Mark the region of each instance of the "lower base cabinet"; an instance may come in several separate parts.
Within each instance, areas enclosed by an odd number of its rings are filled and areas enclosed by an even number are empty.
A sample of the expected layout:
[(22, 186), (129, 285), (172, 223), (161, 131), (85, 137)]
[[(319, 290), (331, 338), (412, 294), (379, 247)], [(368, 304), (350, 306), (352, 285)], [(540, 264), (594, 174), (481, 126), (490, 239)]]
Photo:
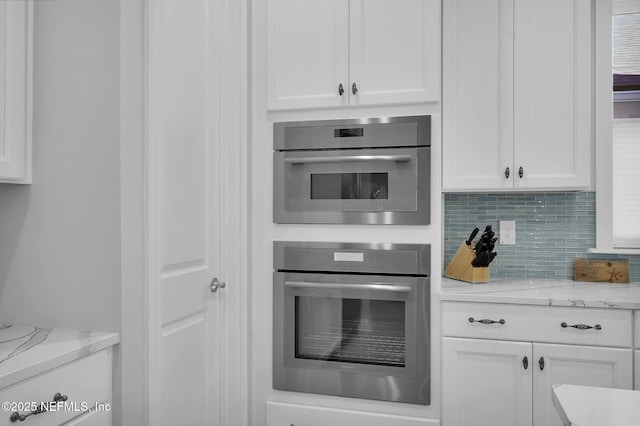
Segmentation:
[(510, 341), (443, 337), (443, 401), (442, 424), (448, 426), (563, 426), (552, 402), (551, 385), (560, 383), (629, 389), (633, 388), (633, 353), (632, 349)]
[[(19, 424), (45, 426), (71, 425), (94, 426), (107, 426), (112, 424), (112, 348), (102, 350), (0, 390), (0, 401), (14, 402), (19, 405), (0, 412), (0, 426), (7, 426)], [(31, 404), (39, 404), (46, 403), (47, 411), (29, 415)], [(26, 415), (25, 420), (11, 419), (16, 412), (20, 415)], [(49, 402), (59, 400), (57, 404)]]
[(334, 409), (276, 402), (267, 402), (267, 426), (435, 426), (440, 424), (439, 420), (423, 419), (390, 415), (369, 413), (357, 411)]

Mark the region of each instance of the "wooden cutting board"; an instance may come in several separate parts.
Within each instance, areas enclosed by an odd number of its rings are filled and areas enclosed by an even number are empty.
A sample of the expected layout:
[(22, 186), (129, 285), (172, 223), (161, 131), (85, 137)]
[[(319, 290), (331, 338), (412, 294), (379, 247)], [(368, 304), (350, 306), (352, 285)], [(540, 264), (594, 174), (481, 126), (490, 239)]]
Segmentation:
[(586, 259), (583, 258), (574, 260), (574, 281), (597, 282), (624, 283), (630, 283), (628, 260), (608, 260)]

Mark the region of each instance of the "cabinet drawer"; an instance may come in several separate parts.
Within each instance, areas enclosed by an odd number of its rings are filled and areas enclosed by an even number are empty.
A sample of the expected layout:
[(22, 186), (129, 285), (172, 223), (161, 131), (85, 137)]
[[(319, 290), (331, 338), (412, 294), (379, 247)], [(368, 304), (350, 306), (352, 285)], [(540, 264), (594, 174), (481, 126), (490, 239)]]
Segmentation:
[[(503, 340), (525, 340), (529, 341), (600, 346), (632, 347), (631, 311), (623, 310), (540, 306), (459, 302), (442, 302), (443, 320), (443, 336), (481, 338)], [(592, 326), (599, 325), (601, 329), (578, 329), (569, 326), (579, 324)], [(478, 321), (486, 319), (498, 322), (487, 324)], [(567, 327), (562, 327), (561, 323), (566, 323)]]
[[(59, 425), (83, 414), (97, 403), (111, 401), (112, 366), (111, 349), (107, 349), (93, 354), (3, 389), (0, 393), (0, 401), (19, 404), (28, 406), (11, 407), (10, 411), (0, 411), (0, 426), (7, 426), (21, 423), (11, 423), (10, 418), (13, 412), (18, 411), (22, 414), (26, 414), (31, 411), (29, 405), (52, 401), (55, 394), (60, 393), (69, 397), (66, 401), (51, 407), (50, 411), (27, 417), (25, 424), (42, 426)], [(104, 415), (110, 416), (110, 412), (97, 412), (96, 416)], [(21, 408), (19, 411), (12, 408)]]
[(333, 409), (275, 402), (267, 402), (267, 426), (387, 426), (391, 425), (398, 426), (436, 426), (441, 423), (437, 420), (414, 418), (381, 414), (377, 414), (347, 410)]

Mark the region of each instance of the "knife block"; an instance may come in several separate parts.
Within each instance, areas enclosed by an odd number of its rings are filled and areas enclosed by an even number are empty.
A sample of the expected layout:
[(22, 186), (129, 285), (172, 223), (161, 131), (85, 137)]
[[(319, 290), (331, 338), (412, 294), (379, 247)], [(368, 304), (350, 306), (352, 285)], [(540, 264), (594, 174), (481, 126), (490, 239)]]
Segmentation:
[(445, 274), (446, 277), (471, 283), (485, 283), (489, 281), (489, 267), (473, 267), (471, 263), (475, 258), (475, 254), (473, 250), (474, 243), (470, 246), (463, 242), (446, 269)]

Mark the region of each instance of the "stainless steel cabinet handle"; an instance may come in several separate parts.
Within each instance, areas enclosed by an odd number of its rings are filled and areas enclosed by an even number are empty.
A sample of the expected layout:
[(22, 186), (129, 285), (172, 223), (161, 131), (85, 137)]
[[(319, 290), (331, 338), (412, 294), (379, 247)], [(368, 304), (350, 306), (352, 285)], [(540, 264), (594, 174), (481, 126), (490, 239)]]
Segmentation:
[(520, 167), (518, 173), (519, 177), (522, 178), (523, 178), (524, 172), (523, 167)]
[(408, 154), (403, 155), (399, 154), (397, 155), (361, 155), (349, 156), (331, 157), (327, 156), (317, 157), (295, 157), (285, 158), (285, 163), (295, 164), (318, 163), (331, 163), (354, 162), (390, 161), (397, 162), (407, 162), (411, 160), (412, 156)]
[(472, 317), (469, 317), (468, 320), (471, 323), (478, 322), (484, 324), (505, 324), (506, 321), (503, 319), (497, 320), (499, 321), (488, 319), (484, 319), (476, 320)]
[[(47, 403), (42, 403), (34, 410), (26, 414), (21, 414), (16, 411), (11, 414), (10, 418), (10, 422), (13, 423), (20, 421), (21, 422), (26, 420), (28, 416), (37, 415), (43, 413), (47, 411)], [(60, 401), (64, 402), (68, 399), (67, 395), (63, 395), (60, 393), (56, 393), (53, 398), (52, 403), (56, 403)]]
[(345, 290), (363, 290), (386, 291), (401, 293), (410, 293), (412, 290), (411, 286), (405, 285), (383, 284), (361, 284), (339, 283), (313, 282), (287, 281), (283, 284), (287, 287), (298, 288), (310, 288), (322, 290), (328, 289)]
[(522, 361), (523, 365), (523, 366), (525, 370), (528, 369), (528, 365), (529, 365), (527, 356), (525, 356)]
[(510, 168), (508, 167), (506, 167), (505, 171), (504, 175), (505, 173), (505, 177), (507, 180), (510, 176)]
[(217, 292), (219, 288), (224, 288), (226, 287), (226, 283), (225, 282), (221, 282), (216, 278), (218, 277), (214, 277), (210, 283), (210, 291), (213, 293)]
[(338, 87), (338, 91), (340, 96), (342, 96), (344, 92), (344, 88), (342, 83), (340, 83)]
[(356, 83), (353, 83), (352, 86), (352, 94), (355, 95), (357, 94), (358, 90)]
[(593, 326), (582, 324), (569, 325), (565, 322), (563, 322), (560, 324), (562, 328), (565, 328), (570, 327), (582, 330), (586, 330), (591, 329), (601, 330), (602, 328), (600, 324), (596, 324)]

